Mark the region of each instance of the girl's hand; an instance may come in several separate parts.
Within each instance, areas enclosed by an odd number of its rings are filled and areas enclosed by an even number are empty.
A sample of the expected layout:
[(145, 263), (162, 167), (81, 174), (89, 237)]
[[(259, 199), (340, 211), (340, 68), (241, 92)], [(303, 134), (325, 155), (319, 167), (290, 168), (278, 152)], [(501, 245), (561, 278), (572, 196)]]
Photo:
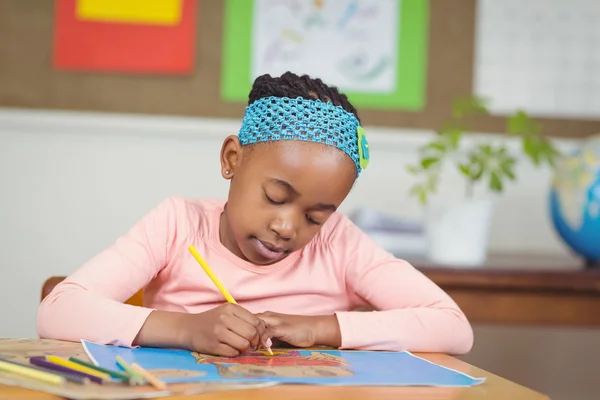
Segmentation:
[(338, 321), (335, 315), (323, 316), (306, 316), (283, 314), (271, 312), (266, 312), (255, 315), (265, 322), (268, 328), (271, 337), (297, 347), (309, 347), (319, 345), (334, 347), (341, 347), (341, 335)]
[(184, 330), (186, 339), (184, 339), (189, 349), (200, 353), (231, 357), (237, 356), (241, 353), (260, 346), (271, 346), (270, 335), (265, 322), (239, 305), (227, 303), (202, 313), (196, 314), (189, 314), (183, 323), (182, 329)]

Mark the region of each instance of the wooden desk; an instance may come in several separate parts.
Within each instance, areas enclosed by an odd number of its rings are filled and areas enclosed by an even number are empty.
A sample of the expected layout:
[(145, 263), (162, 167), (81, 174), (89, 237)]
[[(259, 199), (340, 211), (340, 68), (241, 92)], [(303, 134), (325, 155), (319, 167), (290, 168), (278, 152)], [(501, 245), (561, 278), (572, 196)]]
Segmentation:
[[(190, 396), (174, 396), (163, 399), (178, 400), (236, 400), (240, 399), (257, 400), (288, 400), (323, 399), (358, 400), (373, 399), (384, 400), (388, 399), (441, 400), (540, 400), (549, 399), (548, 397), (468, 364), (450, 356), (439, 354), (417, 354), (429, 360), (474, 376), (488, 378), (483, 384), (469, 388), (409, 387), (333, 387), (285, 385), (261, 389), (212, 393)], [(0, 399), (29, 400), (62, 400), (61, 397), (10, 386), (0, 385)]]
[(492, 256), (484, 266), (473, 268), (458, 268), (450, 266), (436, 266), (421, 260), (415, 260), (410, 262), (447, 292), (459, 305), (472, 323), (590, 327), (600, 327), (600, 268), (585, 269), (579, 260), (553, 257), (527, 256)]

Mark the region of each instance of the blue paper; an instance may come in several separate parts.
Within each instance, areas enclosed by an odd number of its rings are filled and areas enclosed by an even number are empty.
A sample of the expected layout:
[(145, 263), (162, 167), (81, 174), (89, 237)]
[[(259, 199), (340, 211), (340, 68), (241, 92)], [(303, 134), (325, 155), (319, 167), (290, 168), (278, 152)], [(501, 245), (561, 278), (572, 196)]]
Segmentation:
[(477, 385), (483, 382), (486, 378), (475, 378), (463, 373), (435, 364), (414, 355), (409, 352), (382, 352), (360, 351), (275, 349), (273, 357), (262, 352), (249, 353), (233, 358), (209, 356), (183, 350), (151, 348), (129, 348), (103, 345), (82, 341), (87, 354), (97, 366), (119, 371), (115, 356), (119, 355), (128, 363), (136, 363), (148, 370), (175, 370), (174, 377), (162, 379), (167, 383), (198, 382), (226, 382), (230, 383), (267, 382), (339, 386), (429, 386), (464, 387)]

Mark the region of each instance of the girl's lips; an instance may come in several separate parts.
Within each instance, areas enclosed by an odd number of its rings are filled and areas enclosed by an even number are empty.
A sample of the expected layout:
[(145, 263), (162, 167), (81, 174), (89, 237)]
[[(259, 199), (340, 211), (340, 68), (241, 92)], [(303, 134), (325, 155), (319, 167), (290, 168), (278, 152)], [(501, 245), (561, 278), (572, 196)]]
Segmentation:
[(264, 242), (258, 239), (255, 239), (256, 247), (259, 254), (263, 257), (268, 260), (274, 260), (281, 257), (285, 253), (285, 249), (277, 247), (272, 244), (268, 242)]
[(278, 252), (281, 253), (285, 252), (285, 249), (276, 246), (269, 242), (259, 240), (266, 248), (274, 252)]

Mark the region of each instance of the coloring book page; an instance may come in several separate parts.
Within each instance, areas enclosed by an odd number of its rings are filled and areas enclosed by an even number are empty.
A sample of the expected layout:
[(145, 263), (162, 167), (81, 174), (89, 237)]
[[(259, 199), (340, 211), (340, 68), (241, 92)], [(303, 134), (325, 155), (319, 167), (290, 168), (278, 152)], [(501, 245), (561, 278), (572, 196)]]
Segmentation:
[(260, 351), (245, 353), (237, 357), (220, 357), (201, 354), (184, 350), (149, 348), (129, 348), (96, 344), (84, 341), (83, 344), (90, 359), (98, 366), (110, 369), (118, 369), (115, 358), (119, 355), (128, 363), (136, 363), (151, 372), (155, 370), (177, 370), (181, 376), (163, 380), (168, 383), (175, 382), (263, 383), (328, 385), (335, 386), (432, 386), (465, 387), (483, 383), (484, 378), (475, 378), (460, 372), (441, 366), (406, 352), (380, 352), (358, 351), (318, 350), (273, 349), (273, 356)]

